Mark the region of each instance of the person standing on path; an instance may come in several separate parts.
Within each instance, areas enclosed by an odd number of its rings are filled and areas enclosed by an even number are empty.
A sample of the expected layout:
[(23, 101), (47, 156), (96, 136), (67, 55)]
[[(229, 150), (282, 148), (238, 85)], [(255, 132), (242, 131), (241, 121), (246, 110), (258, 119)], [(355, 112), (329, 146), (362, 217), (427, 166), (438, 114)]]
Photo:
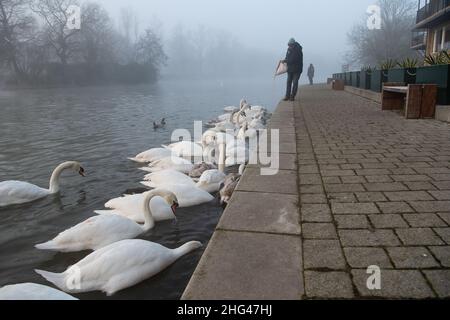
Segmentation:
[(300, 77), (303, 72), (303, 54), (302, 47), (295, 39), (291, 38), (288, 44), (288, 49), (285, 60), (281, 61), (287, 64), (288, 68), (288, 74), (286, 95), (285, 96), (284, 101), (294, 101), (297, 94), (298, 89), (298, 85)]
[(310, 64), (309, 68), (308, 69), (308, 76), (310, 83), (310, 85), (313, 85), (313, 81), (315, 73), (315, 69), (313, 65), (314, 64)]

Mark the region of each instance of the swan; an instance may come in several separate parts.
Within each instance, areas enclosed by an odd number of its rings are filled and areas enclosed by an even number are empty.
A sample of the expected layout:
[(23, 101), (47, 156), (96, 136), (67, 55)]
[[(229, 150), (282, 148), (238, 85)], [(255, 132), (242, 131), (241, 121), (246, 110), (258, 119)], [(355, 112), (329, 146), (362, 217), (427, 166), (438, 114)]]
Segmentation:
[(170, 169), (178, 171), (187, 174), (193, 169), (194, 165), (189, 161), (185, 159), (179, 157), (171, 156), (172, 157), (167, 157), (156, 161), (151, 163), (148, 167), (141, 168), (139, 169), (148, 172), (155, 172)]
[[(205, 203), (211, 202), (214, 198), (211, 194), (199, 188), (194, 185), (180, 184), (162, 184), (157, 187), (162, 188), (171, 192), (175, 194), (178, 200), (180, 208), (184, 208), (199, 205)], [(141, 184), (148, 187), (152, 188), (153, 184), (146, 181), (142, 181)]]
[(162, 147), (172, 151), (176, 156), (184, 158), (198, 157), (202, 157), (203, 155), (203, 149), (202, 145), (189, 141), (181, 141), (167, 146), (163, 145)]
[(218, 161), (219, 165), (218, 169), (212, 169), (204, 171), (201, 176), (197, 184), (197, 187), (210, 193), (213, 193), (219, 191), (221, 185), (224, 181), (226, 177), (225, 172), (224, 174), (225, 169), (226, 147), (225, 135), (220, 135), (218, 139), (219, 147), (219, 159)]
[(228, 113), (232, 113), (240, 110), (238, 109), (240, 108), (233, 106), (228, 106), (224, 108), (224, 111)]
[(165, 170), (152, 173), (149, 174), (144, 177), (144, 180), (153, 183), (151, 187), (156, 188), (160, 185), (165, 184), (182, 184), (195, 185), (194, 181), (189, 177), (181, 172), (168, 169), (170, 170)]
[(53, 301), (72, 300), (79, 300), (65, 293), (50, 287), (38, 284), (32, 283), (21, 283), (23, 284), (9, 285), (0, 288), (0, 300), (19, 301), (30, 301), (34, 300), (38, 301), (47, 300)]
[(221, 187), (220, 192), (220, 204), (222, 205), (226, 205), (228, 204), (235, 189), (236, 188), (245, 169), (245, 165), (241, 165), (239, 168), (239, 172), (237, 174), (235, 173), (230, 174), (225, 178), (224, 182)]
[(174, 194), (162, 189), (155, 189), (143, 195), (142, 211), (144, 212), (145, 224), (142, 226), (129, 219), (119, 215), (100, 215), (92, 217), (77, 225), (61, 233), (52, 240), (35, 246), (37, 249), (64, 252), (75, 252), (89, 250), (97, 250), (115, 242), (127, 239), (133, 239), (150, 230), (156, 225), (150, 207), (150, 202), (153, 197), (158, 196), (163, 197), (167, 203), (171, 206), (174, 214), (178, 206), (178, 202)]
[(71, 169), (77, 172), (84, 177), (86, 172), (79, 162), (71, 161), (69, 162), (65, 162), (59, 165), (52, 173), (49, 185), (49, 189), (45, 189), (29, 183), (20, 181), (8, 181), (0, 182), (0, 207), (31, 202), (52, 194), (57, 194), (60, 190), (60, 184), (59, 182), (62, 172), (67, 169)]
[(203, 163), (196, 164), (189, 174), (190, 177), (193, 178), (199, 178), (205, 171), (217, 169), (216, 165), (212, 164), (214, 163), (201, 162)]
[(39, 274), (62, 290), (69, 293), (78, 293), (96, 291), (103, 291), (109, 296), (124, 289), (135, 285), (157, 274), (172, 264), (181, 257), (201, 247), (201, 243), (196, 241), (189, 242), (176, 249), (169, 249), (153, 242), (136, 240), (123, 240), (112, 244), (96, 251), (95, 251), (62, 273), (55, 273), (39, 270), (34, 270)]
[(137, 155), (133, 158), (128, 158), (129, 160), (140, 163), (148, 163), (160, 160), (161, 159), (172, 156), (173, 155), (172, 151), (164, 148), (155, 148), (148, 150)]
[[(143, 194), (136, 194), (132, 195), (125, 195), (122, 197), (112, 199), (105, 204), (105, 207), (110, 210), (95, 210), (94, 213), (101, 215), (119, 215), (127, 218), (139, 223), (145, 223), (145, 216), (142, 205), (143, 201)], [(151, 199), (150, 203), (150, 207), (154, 220), (157, 222), (169, 220), (177, 220), (170, 206), (163, 198), (157, 196)]]

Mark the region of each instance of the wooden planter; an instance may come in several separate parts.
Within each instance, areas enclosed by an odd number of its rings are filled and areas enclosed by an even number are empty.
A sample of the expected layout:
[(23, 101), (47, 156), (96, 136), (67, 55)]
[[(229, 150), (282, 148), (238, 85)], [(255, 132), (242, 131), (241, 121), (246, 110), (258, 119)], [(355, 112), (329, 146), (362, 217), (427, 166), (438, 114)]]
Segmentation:
[(450, 81), (450, 65), (437, 65), (435, 66), (430, 66), (417, 68), (416, 83), (421, 84), (436, 84), (438, 87), (438, 94), (437, 103), (441, 105), (450, 105), (450, 87), (449, 89)]
[(371, 73), (367, 71), (361, 71), (360, 74), (360, 80), (359, 87), (362, 89), (369, 90), (371, 87)]
[(417, 68), (409, 68), (405, 69), (403, 68), (399, 68), (397, 69), (392, 69), (388, 71), (388, 82), (399, 83), (404, 83), (405, 85), (410, 84), (415, 84), (416, 82), (416, 78)]
[(388, 81), (388, 71), (386, 70), (373, 70), (371, 76), (371, 85), (370, 89), (373, 91), (377, 92), (381, 92), (382, 90), (382, 85), (383, 83)]

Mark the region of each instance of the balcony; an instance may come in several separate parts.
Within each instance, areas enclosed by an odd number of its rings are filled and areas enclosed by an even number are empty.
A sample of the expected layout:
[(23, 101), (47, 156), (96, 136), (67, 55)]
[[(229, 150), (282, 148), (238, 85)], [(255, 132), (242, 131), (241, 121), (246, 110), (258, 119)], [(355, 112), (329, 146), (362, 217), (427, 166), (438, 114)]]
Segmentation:
[(417, 13), (416, 25), (416, 29), (425, 28), (430, 27), (436, 24), (438, 24), (448, 19), (450, 14), (450, 0), (432, 0), (430, 1), (426, 1), (426, 5), (419, 9)]
[(421, 31), (417, 32), (413, 32), (411, 46), (412, 49), (419, 50), (425, 50), (426, 48), (427, 36), (427, 32)]

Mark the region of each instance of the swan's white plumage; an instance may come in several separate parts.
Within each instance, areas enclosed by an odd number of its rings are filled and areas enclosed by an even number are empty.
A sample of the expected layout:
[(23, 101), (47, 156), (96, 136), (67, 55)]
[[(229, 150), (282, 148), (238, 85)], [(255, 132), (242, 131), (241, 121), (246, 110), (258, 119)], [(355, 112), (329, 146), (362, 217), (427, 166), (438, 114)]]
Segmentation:
[[(210, 202), (210, 201), (215, 200), (213, 196), (207, 192), (199, 188), (198, 189), (195, 185), (171, 184), (164, 184), (157, 186), (174, 193), (178, 200), (179, 205), (181, 208), (190, 207)], [(146, 181), (140, 183), (150, 188), (151, 184)]]
[(176, 156), (181, 157), (202, 157), (203, 153), (203, 147), (200, 145), (194, 142), (188, 141), (179, 141), (181, 142), (174, 143), (170, 145), (166, 146), (163, 145), (163, 147), (173, 152)]
[(197, 187), (210, 193), (214, 193), (219, 191), (220, 187), (220, 186), (224, 181), (226, 177), (224, 173), (219, 170), (206, 170), (202, 175), (199, 180), (197, 184)]
[(69, 300), (79, 300), (65, 293), (50, 287), (38, 284), (30, 283), (22, 283), (24, 284), (8, 285), (0, 288), (0, 300), (22, 301), (27, 300), (48, 300), (52, 301)]
[(132, 158), (128, 158), (131, 160), (140, 163), (147, 163), (157, 161), (164, 158), (169, 157), (172, 155), (172, 151), (165, 148), (154, 148), (149, 150), (148, 150), (139, 154), (136, 157)]
[[(124, 240), (112, 244), (96, 251), (95, 251), (62, 273), (54, 273), (38, 270), (36, 272), (65, 292), (76, 293), (95, 291), (102, 291), (111, 295), (121, 290), (137, 284), (157, 274), (173, 263), (182, 256), (202, 246), (199, 242), (190, 242), (177, 249), (169, 249), (155, 243), (142, 240)], [(79, 285), (69, 287), (72, 278), (76, 278), (80, 279)]]
[(152, 173), (149, 174), (144, 177), (144, 180), (149, 182), (148, 186), (156, 188), (160, 185), (167, 184), (180, 184), (195, 185), (194, 181), (188, 176), (178, 171), (169, 169), (170, 170), (165, 170)]
[(141, 168), (142, 170), (150, 172), (154, 172), (171, 169), (171, 170), (175, 170), (180, 172), (188, 174), (192, 169), (194, 165), (189, 161), (185, 159), (179, 157), (175, 157), (173, 156), (171, 157), (167, 157), (154, 162), (149, 165), (149, 166), (145, 168)]
[[(142, 202), (143, 204), (144, 194), (135, 194), (133, 195), (125, 195), (122, 197), (112, 199), (105, 204), (105, 207), (112, 210), (96, 210), (95, 213), (103, 215), (106, 214), (119, 215), (127, 218), (139, 223), (143, 223), (145, 222)], [(169, 204), (161, 197), (154, 197), (150, 202), (150, 208), (155, 221), (175, 220), (175, 216)]]
[(0, 207), (5, 206), (24, 203), (33, 201), (50, 195), (50, 191), (27, 182), (17, 181), (5, 181), (0, 183)]

